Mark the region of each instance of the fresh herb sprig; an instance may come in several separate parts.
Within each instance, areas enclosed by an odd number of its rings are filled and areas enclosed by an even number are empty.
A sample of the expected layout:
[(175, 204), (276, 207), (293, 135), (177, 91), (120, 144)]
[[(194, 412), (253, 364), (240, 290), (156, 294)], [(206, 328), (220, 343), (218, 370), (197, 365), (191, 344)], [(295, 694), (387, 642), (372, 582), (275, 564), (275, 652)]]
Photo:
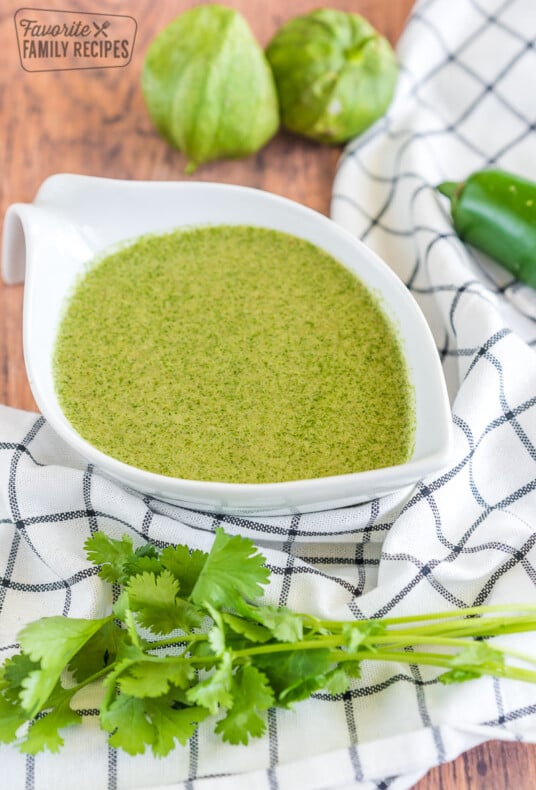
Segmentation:
[(273, 706), (286, 708), (324, 688), (333, 695), (343, 694), (359, 674), (362, 661), (385, 661), (436, 666), (444, 669), (438, 680), (448, 684), (488, 675), (536, 683), (535, 659), (483, 641), (498, 635), (536, 630), (536, 605), (488, 606), (424, 615), (345, 622), (324, 620), (259, 601), (270, 574), (264, 559), (249, 539), (228, 535), (219, 528), (210, 553), (191, 551), (185, 546), (171, 546), (159, 551), (149, 543), (135, 550), (129, 536), (115, 541), (99, 531), (84, 544), (90, 561), (100, 566), (99, 575), (108, 582), (121, 584), (122, 591), (110, 615), (99, 619), (43, 618), (27, 625), (19, 635), (21, 652), (6, 661), (0, 671), (0, 742), (16, 742), (23, 752), (34, 754), (45, 749), (56, 752), (63, 744), (62, 730), (83, 720), (75, 705), (78, 691), (92, 684), (101, 684), (100, 722), (111, 744), (135, 756), (149, 747), (157, 757), (190, 740), (199, 723), (209, 716), (217, 717), (215, 729), (227, 743), (242, 744), (265, 733), (265, 711)]

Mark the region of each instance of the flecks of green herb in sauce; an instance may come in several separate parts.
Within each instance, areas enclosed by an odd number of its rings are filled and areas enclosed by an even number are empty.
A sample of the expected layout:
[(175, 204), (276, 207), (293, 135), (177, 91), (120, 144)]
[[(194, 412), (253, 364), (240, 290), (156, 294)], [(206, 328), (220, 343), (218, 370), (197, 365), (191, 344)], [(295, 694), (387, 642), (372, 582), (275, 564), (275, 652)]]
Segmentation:
[(62, 409), (76, 430), (95, 447), (126, 463), (161, 474), (190, 479), (247, 483), (276, 482), (341, 474), (404, 463), (411, 454), (414, 440), (413, 392), (397, 335), (375, 298), (356, 277), (324, 251), (305, 241), (276, 231), (247, 226), (216, 226), (145, 237), (97, 262), (81, 280), (69, 302), (59, 330), (54, 361), (56, 387)]

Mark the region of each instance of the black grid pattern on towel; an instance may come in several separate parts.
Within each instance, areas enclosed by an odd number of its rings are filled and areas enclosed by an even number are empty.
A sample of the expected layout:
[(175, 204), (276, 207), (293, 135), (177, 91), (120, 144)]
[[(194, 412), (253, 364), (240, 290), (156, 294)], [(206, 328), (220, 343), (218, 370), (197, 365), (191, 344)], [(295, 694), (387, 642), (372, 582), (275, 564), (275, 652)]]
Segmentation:
[[(417, 254), (406, 282), (418, 299), (441, 297), (448, 320), (438, 345), (443, 360), (467, 360), (461, 386), (478, 392), (478, 380), (496, 377), (489, 414), (475, 429), (461, 411), (454, 411), (457, 455), (451, 468), (419, 485), (408, 495), (330, 513), (255, 519), (194, 513), (145, 497), (124, 493), (126, 515), (116, 508), (116, 488), (89, 467), (70, 478), (73, 494), (64, 510), (44, 497), (50, 508), (36, 511), (31, 490), (43, 484), (51, 462), (40, 461), (52, 433), (42, 418), (15, 428), (7, 441), (0, 441), (0, 462), (7, 475), (0, 491), (0, 535), (4, 536), (0, 565), (0, 616), (45, 595), (51, 599), (49, 614), (78, 612), (98, 581), (80, 552), (79, 563), (62, 574), (47, 551), (46, 530), (77, 537), (79, 547), (94, 530), (102, 529), (116, 536), (128, 531), (138, 543), (149, 540), (162, 547), (176, 533), (178, 542), (204, 546), (218, 523), (231, 532), (251, 535), (267, 555), (272, 574), (273, 602), (305, 608), (311, 590), (324, 590), (346, 616), (382, 616), (414, 606), (420, 594), (434, 609), (476, 605), (501, 596), (507, 578), (516, 580), (525, 599), (536, 584), (535, 522), (525, 515), (536, 502), (536, 395), (519, 396), (504, 368), (509, 355), (521, 341), (506, 327), (475, 344), (461, 345), (458, 336), (466, 301), (504, 295), (519, 288), (508, 277), (492, 275), (483, 261), (474, 257), (478, 274), (469, 274), (464, 282), (428, 283), (429, 257), (443, 244), (456, 251), (458, 242), (445, 224), (391, 225), (389, 216), (402, 184), (413, 184), (409, 208), (433, 189), (417, 169), (404, 170), (404, 153), (417, 139), (451, 137), (483, 167), (507, 160), (510, 151), (529, 139), (536, 144), (536, 103), (522, 109), (502, 86), (508, 75), (524, 61), (536, 75), (536, 7), (521, 31), (510, 20), (517, 3), (468, 0), (460, 6), (440, 0), (421, 0), (408, 23), (407, 38), (418, 41), (419, 36), (431, 38), (442, 57), (425, 73), (414, 76), (401, 64), (410, 87), (405, 100), (430, 111), (436, 122), (433, 129), (418, 132), (396, 122), (396, 108), (346, 152), (339, 167), (351, 167), (385, 189), (385, 198), (373, 214), (350, 194), (335, 190), (332, 205), (347, 203), (362, 221), (361, 237), (367, 241), (377, 234), (411, 241), (419, 234), (426, 236), (425, 255)], [(364, 679), (338, 700), (319, 693), (309, 708), (318, 715), (320, 705), (340, 723), (340, 753), (332, 771), (333, 785), (366, 782), (365, 787), (403, 787), (403, 780), (394, 776), (369, 782), (372, 708), (361, 708), (368, 700), (392, 700), (392, 691), (405, 701), (412, 726), (422, 729), (431, 765), (452, 757), (437, 709), (437, 685), (433, 675), (415, 666), (392, 666)], [(478, 722), (497, 738), (500, 727), (522, 739), (522, 732), (536, 726), (536, 697), (526, 692), (524, 705), (498, 681), (492, 681), (481, 690), (482, 714)], [(262, 768), (265, 772), (264, 786), (273, 790), (293, 787), (283, 766), (290, 761), (285, 738), (285, 713), (270, 711)], [(492, 150), (481, 149), (467, 131), (471, 120), (491, 95), (513, 123), (512, 137)], [(519, 463), (520, 476), (505, 490), (482, 484), (481, 458), (489, 452), (490, 438), (506, 429), (509, 452)], [(429, 97), (433, 85), (451, 72), (463, 73), (472, 87), (455, 118), (444, 119)], [(216, 776), (207, 760), (207, 744), (196, 738), (191, 741), (183, 775), (171, 766), (157, 781), (194, 790), (200, 777)], [(509, 40), (509, 55), (490, 81), (471, 62), (469, 50), (490, 33)], [(92, 780), (95, 790), (122, 788), (128, 759), (103, 745), (101, 772)], [(445, 39), (439, 12), (463, 13), (462, 6), (472, 8), (471, 22), (454, 47)], [(370, 170), (366, 152), (380, 138), (388, 140), (398, 153), (389, 173)], [(396, 525), (422, 523), (424, 547), (404, 550), (390, 537)], [(444, 520), (444, 511), (462, 488), (472, 505), (461, 530)], [(26, 758), (24, 787), (33, 790), (39, 771), (46, 770), (47, 755)], [(491, 569), (466, 584), (456, 584), (456, 569), (466, 564)], [(519, 526), (503, 535), (493, 526), (498, 515)], [(16, 649), (13, 633), (0, 650), (8, 655)], [(379, 568), (391, 582), (384, 588), (376, 585)], [(88, 721), (96, 719), (95, 708), (80, 711)], [(298, 734), (293, 757), (300, 758), (300, 738)], [(61, 447), (55, 459), (61, 481)], [(230, 757), (227, 774), (241, 762)], [(536, 342), (536, 324), (527, 344)]]

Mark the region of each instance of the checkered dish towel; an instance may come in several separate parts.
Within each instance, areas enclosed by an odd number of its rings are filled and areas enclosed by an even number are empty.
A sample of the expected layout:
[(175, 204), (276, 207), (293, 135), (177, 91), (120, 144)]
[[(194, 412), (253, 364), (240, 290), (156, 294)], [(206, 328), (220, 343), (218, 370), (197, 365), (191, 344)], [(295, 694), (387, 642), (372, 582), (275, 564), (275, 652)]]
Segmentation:
[[(335, 182), (332, 210), (334, 219), (362, 238), (382, 256), (409, 286), (433, 328), (452, 395), (455, 443), (451, 468), (411, 489), (364, 505), (331, 512), (256, 520), (211, 516), (174, 507), (129, 492), (99, 476), (57, 438), (42, 418), (0, 406), (0, 658), (13, 654), (18, 630), (28, 621), (44, 615), (100, 616), (108, 609), (109, 592), (84, 557), (83, 542), (97, 528), (117, 538), (127, 531), (138, 545), (147, 540), (185, 543), (208, 551), (217, 522), (229, 532), (250, 535), (265, 554), (273, 571), (269, 600), (331, 618), (392, 616), (488, 603), (536, 601), (536, 293), (513, 282), (508, 273), (461, 244), (452, 233), (446, 202), (432, 187), (443, 179), (462, 179), (474, 170), (495, 164), (536, 179), (535, 0), (464, 0), (425, 0), (417, 4), (400, 44), (401, 75), (396, 98), (387, 116), (345, 151)], [(322, 693), (288, 711), (270, 711), (266, 737), (244, 748), (224, 745), (206, 722), (187, 748), (179, 747), (163, 760), (146, 755), (133, 758), (109, 748), (99, 726), (92, 695), (83, 702), (84, 725), (68, 734), (60, 755), (25, 756), (8, 746), (0, 747), (1, 785), (10, 790), (42, 788), (89, 790), (167, 787), (209, 790), (376, 788), (406, 789), (430, 768), (489, 738), (536, 740), (536, 687), (486, 678), (456, 687), (437, 684), (433, 668), (371, 663), (350, 693), (335, 701)], [(536, 656), (536, 635), (521, 634), (507, 638), (510, 645)]]

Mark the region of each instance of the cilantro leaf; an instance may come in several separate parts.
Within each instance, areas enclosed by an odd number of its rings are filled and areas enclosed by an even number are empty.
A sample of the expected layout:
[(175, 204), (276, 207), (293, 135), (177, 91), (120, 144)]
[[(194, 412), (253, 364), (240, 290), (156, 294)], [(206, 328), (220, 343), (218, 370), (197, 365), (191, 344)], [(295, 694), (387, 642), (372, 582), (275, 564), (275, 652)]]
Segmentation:
[(111, 665), (115, 662), (120, 644), (125, 640), (125, 634), (113, 621), (109, 621), (95, 634), (87, 641), (81, 650), (77, 652), (68, 664), (68, 668), (72, 673), (76, 681), (80, 682), (90, 677), (105, 667)]
[(192, 666), (185, 659), (170, 657), (156, 661), (145, 660), (131, 665), (125, 673), (120, 676), (118, 683), (122, 692), (131, 696), (140, 697), (159, 697), (168, 692), (170, 685), (178, 686), (182, 688), (187, 688), (191, 679), (196, 675)]
[(177, 629), (187, 630), (201, 623), (202, 617), (196, 608), (190, 603), (178, 597), (179, 583), (168, 570), (164, 570), (158, 577), (153, 573), (144, 573), (130, 579), (127, 586), (127, 590), (131, 608), (136, 612), (138, 621), (143, 626), (157, 634), (167, 634)]
[(189, 650), (191, 656), (194, 656), (198, 658), (213, 658), (213, 657), (217, 660), (208, 640), (203, 640), (191, 643)]
[(264, 643), (268, 641), (272, 638), (272, 632), (264, 626), (247, 620), (230, 613), (225, 612), (221, 614), (224, 622), (228, 624), (235, 633), (241, 635), (245, 636), (247, 640), (257, 643)]
[(110, 745), (124, 750), (131, 755), (144, 753), (147, 745), (151, 747), (155, 756), (162, 757), (168, 754), (175, 746), (175, 741), (185, 745), (194, 733), (199, 722), (203, 721), (209, 714), (206, 709), (194, 706), (190, 707), (176, 707), (172, 696), (168, 695), (158, 698), (149, 698), (133, 697), (121, 692), (106, 711), (100, 715), (103, 728), (112, 734), (109, 739)]
[(303, 620), (302, 616), (293, 612), (286, 607), (278, 607), (271, 605), (253, 606), (240, 607), (240, 610), (246, 612), (250, 617), (268, 628), (276, 639), (283, 642), (293, 642), (303, 640)]
[(20, 653), (11, 657), (6, 660), (3, 667), (2, 678), (6, 682), (6, 686), (14, 689), (20, 687), (24, 678), (32, 671), (39, 668), (39, 662), (35, 662), (25, 653)]
[(484, 674), (493, 674), (494, 670), (504, 667), (504, 653), (491, 647), (485, 642), (475, 641), (450, 658), (451, 669), (439, 676), (440, 683), (446, 684), (463, 682), (477, 678)]
[(134, 554), (132, 558), (127, 560), (122, 566), (121, 582), (126, 583), (130, 577), (139, 575), (145, 572), (150, 572), (158, 575), (162, 570), (162, 566), (158, 558), (151, 556)]
[(442, 684), (447, 685), (455, 683), (461, 683), (481, 677), (482, 672), (470, 669), (454, 668), (438, 676), (438, 679)]
[(325, 688), (331, 695), (336, 696), (344, 693), (348, 690), (350, 683), (348, 673), (342, 668), (334, 668), (336, 669), (329, 671), (325, 677)]
[(109, 537), (104, 532), (97, 532), (85, 541), (84, 547), (87, 557), (93, 564), (102, 566), (99, 572), (99, 576), (107, 581), (112, 582), (121, 580), (123, 573), (123, 566), (134, 554), (132, 539), (126, 535), (122, 536), (121, 540), (115, 540)]
[(146, 543), (136, 548), (134, 553), (136, 557), (145, 557), (157, 559), (159, 558), (159, 552), (154, 545), (150, 543)]
[(0, 743), (9, 743), (15, 740), (17, 732), (21, 725), (29, 719), (28, 714), (20, 705), (15, 702), (8, 699), (4, 694), (0, 693)]
[(213, 673), (205, 680), (190, 688), (187, 693), (187, 698), (189, 702), (195, 703), (209, 710), (213, 715), (217, 713), (219, 706), (227, 708), (231, 707), (233, 703), (233, 698), (231, 693), (232, 683), (232, 657), (229, 652), (225, 652)]
[(160, 558), (161, 565), (171, 572), (179, 582), (181, 593), (185, 599), (190, 596), (199, 575), (207, 559), (208, 554), (199, 550), (194, 550), (190, 553), (187, 547), (182, 545), (166, 547), (161, 553)]
[(152, 746), (152, 750), (155, 756), (162, 757), (167, 755), (175, 746), (175, 740), (184, 746), (196, 731), (198, 723), (204, 720), (210, 713), (204, 708), (194, 706), (190, 707), (176, 708), (157, 699), (146, 701), (146, 711), (154, 727), (154, 738)]
[(3, 676), (4, 696), (8, 699), (14, 702), (19, 702), (19, 696), (22, 689), (22, 682), (32, 671), (39, 670), (40, 666), (39, 662), (32, 661), (30, 657), (24, 653), (20, 653), (6, 660), (3, 669)]
[(105, 695), (100, 707), (101, 714), (109, 709), (116, 697), (117, 685), (118, 678), (128, 670), (133, 665), (145, 660), (146, 656), (140, 646), (129, 644), (126, 640), (120, 644), (115, 662), (109, 673), (103, 678), (103, 685), (105, 689)]
[(450, 662), (453, 667), (476, 668), (485, 668), (498, 665), (504, 667), (504, 654), (500, 651), (489, 646), (486, 642), (480, 641), (475, 641), (463, 649), (453, 656)]
[(86, 553), (89, 560), (96, 564), (102, 564), (99, 573), (100, 577), (110, 582), (118, 582), (125, 584), (131, 576), (137, 575), (146, 572), (160, 573), (162, 569), (157, 549), (151, 544), (147, 543), (134, 550), (132, 539), (127, 535), (123, 535), (120, 541), (108, 537), (105, 533), (97, 532), (84, 543)]
[(239, 669), (233, 678), (232, 693), (234, 701), (233, 706), (227, 713), (225, 717), (218, 722), (215, 728), (215, 732), (220, 733), (224, 741), (234, 744), (248, 744), (250, 737), (261, 737), (266, 729), (265, 719), (259, 713), (269, 708), (274, 704), (274, 696), (266, 676), (256, 668), (252, 666), (244, 666)]
[(217, 656), (221, 656), (224, 652), (226, 648), (226, 641), (224, 629), (217, 623), (208, 633), (208, 642), (213, 652)]
[(22, 752), (35, 755), (37, 753), (46, 749), (53, 753), (57, 753), (64, 744), (64, 740), (59, 731), (69, 726), (81, 723), (82, 717), (69, 706), (73, 696), (73, 692), (65, 692), (49, 713), (35, 720), (31, 725), (25, 738), (20, 746)]
[(200, 572), (191, 594), (192, 600), (200, 606), (208, 604), (217, 609), (224, 607), (233, 608), (242, 598), (255, 599), (262, 594), (262, 586), (268, 582), (270, 571), (265, 565), (265, 558), (259, 553), (251, 540), (238, 536), (228, 536), (221, 528), (217, 528), (213, 546)]
[(34, 669), (23, 679), (20, 700), (23, 707), (32, 719), (42, 709), (55, 687), (64, 668), (88, 640), (109, 621), (110, 617), (92, 620), (67, 618), (58, 616), (42, 618), (29, 624), (19, 633), (18, 638), (23, 650), (32, 661), (40, 663), (40, 669)]
[(324, 688), (326, 683), (326, 679), (324, 675), (312, 676), (305, 678), (300, 681), (296, 681), (292, 686), (282, 692), (279, 697), (278, 702), (280, 706), (288, 708), (295, 703), (309, 698), (316, 692)]
[(117, 599), (112, 607), (112, 612), (114, 616), (119, 620), (123, 622), (125, 621), (126, 613), (130, 606), (129, 597), (127, 590), (123, 588), (120, 593)]
[(361, 661), (345, 661), (343, 665), (345, 673), (347, 674), (349, 678), (361, 678), (362, 674), (361, 667)]
[[(342, 631), (346, 646), (350, 652), (356, 652), (365, 639), (371, 636), (384, 634), (386, 629), (384, 624), (380, 621), (357, 621), (344, 624)], [(369, 647), (368, 649), (374, 649)]]
[(152, 745), (155, 741), (156, 733), (146, 714), (145, 703), (144, 699), (120, 693), (111, 703), (108, 707), (101, 711), (101, 722), (103, 729), (111, 733), (109, 740), (110, 745), (125, 750), (129, 755), (143, 754), (147, 745)]
[(298, 650), (291, 650), (287, 652), (278, 652), (276, 661), (271, 654), (254, 656), (254, 664), (258, 667), (263, 669), (280, 705), (286, 707), (295, 702), (308, 697), (315, 691), (325, 686), (325, 675), (330, 667), (330, 650), (323, 648), (318, 649)]

